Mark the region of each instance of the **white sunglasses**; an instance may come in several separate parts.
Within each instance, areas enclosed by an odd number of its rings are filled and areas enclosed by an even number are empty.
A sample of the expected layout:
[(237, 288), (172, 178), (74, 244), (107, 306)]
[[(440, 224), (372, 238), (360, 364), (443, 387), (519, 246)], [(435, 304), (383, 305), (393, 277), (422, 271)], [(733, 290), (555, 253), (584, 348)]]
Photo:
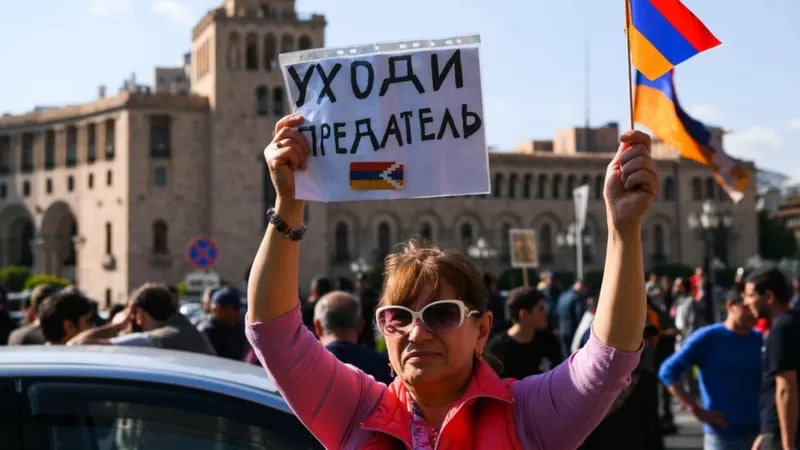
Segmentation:
[(476, 314), (482, 314), (477, 310), (470, 310), (462, 300), (438, 300), (428, 304), (419, 311), (415, 311), (403, 306), (397, 305), (384, 306), (376, 309), (376, 322), (381, 333), (385, 336), (398, 337), (410, 333), (418, 319), (430, 332), (442, 332), (461, 327), (466, 317)]

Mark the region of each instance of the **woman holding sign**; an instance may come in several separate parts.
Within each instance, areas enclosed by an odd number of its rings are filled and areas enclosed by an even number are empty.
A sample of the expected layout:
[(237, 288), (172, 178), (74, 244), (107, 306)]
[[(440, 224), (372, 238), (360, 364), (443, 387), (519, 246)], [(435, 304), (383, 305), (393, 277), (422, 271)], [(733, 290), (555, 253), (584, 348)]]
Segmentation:
[(427, 449), (574, 449), (594, 429), (628, 381), (639, 361), (645, 314), (641, 220), (659, 190), (659, 179), (650, 154), (650, 137), (636, 130), (622, 134), (620, 149), (608, 167), (604, 189), (608, 223), (608, 247), (600, 299), (589, 343), (547, 374), (516, 380), (501, 380), (482, 358), (493, 319), (487, 307), (487, 296), (477, 267), (463, 255), (409, 243), (402, 251), (387, 258), (384, 290), (376, 316), (378, 327), (385, 337), (392, 370), (398, 375), (390, 386), (383, 385), (356, 368), (341, 363), (320, 344), (302, 323), (298, 301), (299, 245), (304, 229), (302, 225), (304, 204), (294, 197), (294, 171), (305, 169), (310, 148), (296, 128), (305, 120), (294, 114), (278, 121), (274, 138), (264, 153), (277, 194), (276, 206), (268, 212), (270, 222), (253, 264), (248, 290), (247, 335), (258, 356), (301, 421), (329, 449), (396, 448)]

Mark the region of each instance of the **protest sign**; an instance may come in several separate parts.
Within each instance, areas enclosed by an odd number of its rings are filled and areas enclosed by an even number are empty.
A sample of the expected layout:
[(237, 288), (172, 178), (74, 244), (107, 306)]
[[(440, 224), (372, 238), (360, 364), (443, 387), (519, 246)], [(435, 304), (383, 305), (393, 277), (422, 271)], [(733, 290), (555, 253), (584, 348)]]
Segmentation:
[(535, 229), (509, 229), (509, 239), (511, 255), (511, 266), (515, 268), (533, 268), (538, 267), (538, 258)]
[(279, 58), (292, 112), (303, 114), (306, 121), (300, 128), (311, 148), (307, 170), (295, 172), (296, 198), (324, 202), (449, 196), (490, 193), (488, 155), (485, 137), (479, 57), (479, 36), (447, 39), (375, 44), (366, 46), (310, 50), (281, 54)]

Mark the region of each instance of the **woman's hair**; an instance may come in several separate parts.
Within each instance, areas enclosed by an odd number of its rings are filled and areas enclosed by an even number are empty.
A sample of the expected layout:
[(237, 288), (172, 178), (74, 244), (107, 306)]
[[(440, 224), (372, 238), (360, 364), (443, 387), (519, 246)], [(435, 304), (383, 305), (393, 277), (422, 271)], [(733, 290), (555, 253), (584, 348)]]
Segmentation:
[(384, 286), (379, 306), (392, 305), (409, 306), (414, 303), (424, 288), (432, 287), (434, 295), (438, 295), (443, 281), (449, 284), (455, 291), (457, 299), (463, 301), (468, 307), (483, 312), (488, 311), (488, 293), (483, 281), (482, 275), (470, 258), (464, 254), (448, 250), (412, 239), (405, 243), (398, 252), (388, 256), (385, 261)]

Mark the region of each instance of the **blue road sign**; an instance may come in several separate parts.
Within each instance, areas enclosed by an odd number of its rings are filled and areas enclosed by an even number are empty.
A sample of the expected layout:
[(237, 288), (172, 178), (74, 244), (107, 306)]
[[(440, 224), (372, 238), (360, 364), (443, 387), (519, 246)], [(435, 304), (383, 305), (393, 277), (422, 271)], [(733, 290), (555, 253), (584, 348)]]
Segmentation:
[(189, 263), (195, 268), (200, 269), (209, 269), (215, 264), (218, 257), (218, 250), (216, 244), (211, 238), (201, 237), (191, 241), (189, 245), (187, 255)]

